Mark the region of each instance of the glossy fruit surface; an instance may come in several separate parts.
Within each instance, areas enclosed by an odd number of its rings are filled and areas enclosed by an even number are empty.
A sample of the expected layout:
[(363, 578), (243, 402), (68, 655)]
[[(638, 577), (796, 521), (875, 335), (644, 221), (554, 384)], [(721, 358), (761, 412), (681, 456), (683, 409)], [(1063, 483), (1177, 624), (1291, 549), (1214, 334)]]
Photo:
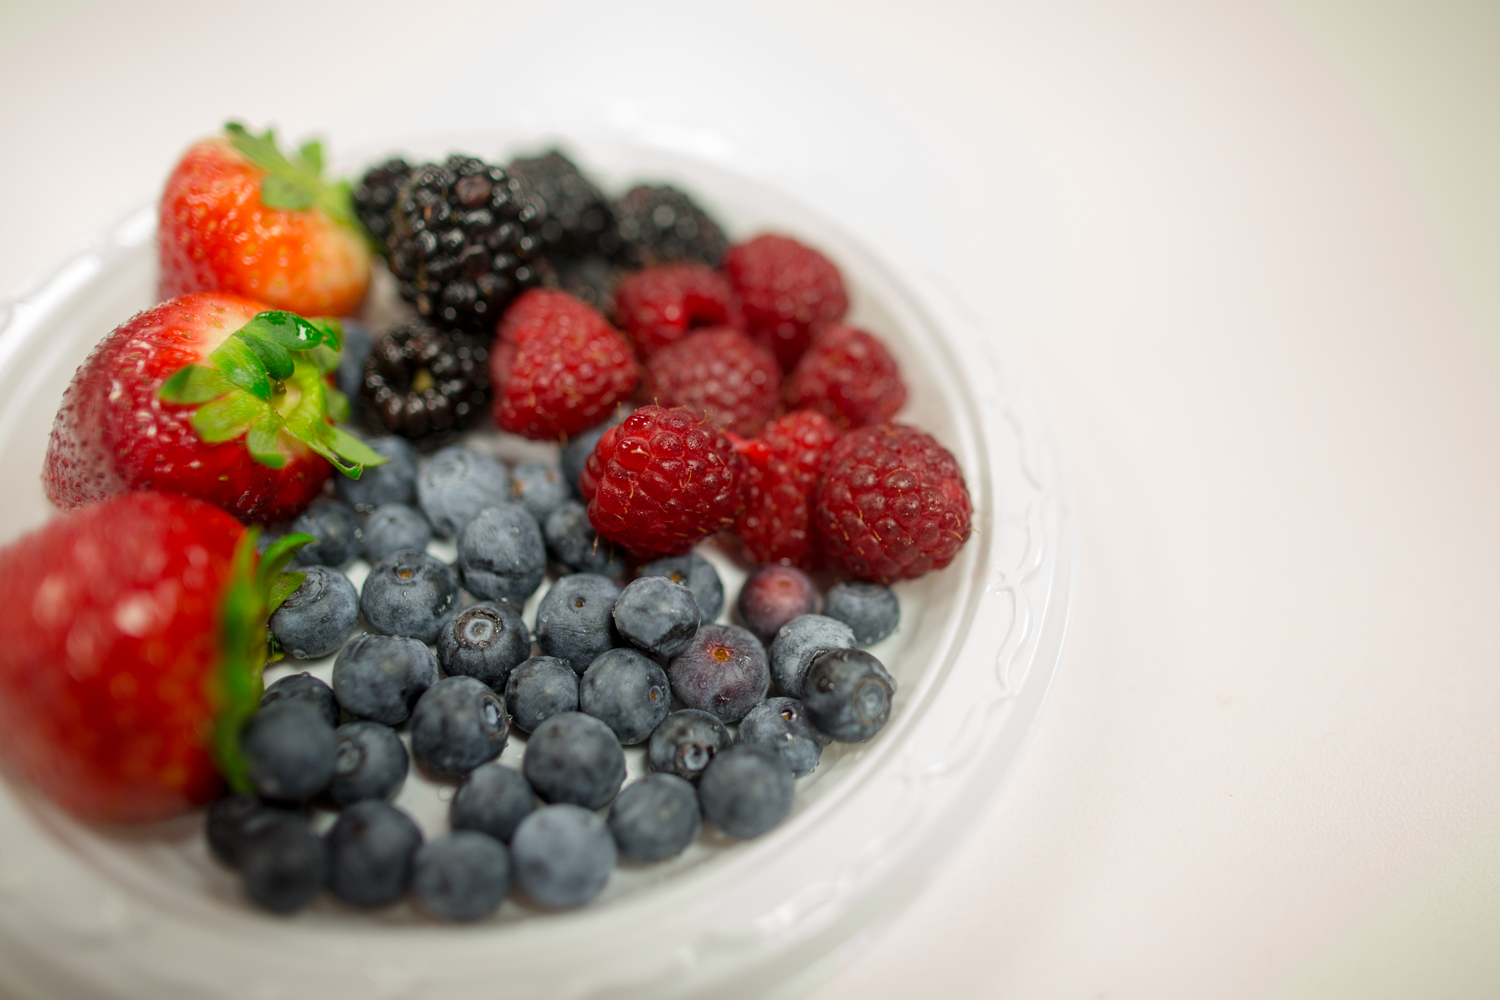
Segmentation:
[[(222, 784), (211, 752), (215, 721), (230, 696), (220, 672), (225, 665), (225, 596), (235, 575), (234, 555), (244, 529), (230, 516), (198, 500), (139, 492), (107, 501), (51, 523), (0, 550), (0, 748), (5, 767), (78, 816), (95, 821), (138, 822), (170, 817), (211, 800)], [(259, 694), (258, 681), (249, 701), (252, 709)]]
[(311, 143), (289, 158), (276, 149), (272, 135), (254, 136), (231, 124), (224, 135), (193, 144), (169, 176), (160, 206), (158, 244), (161, 267), (159, 292), (162, 299), (199, 291), (236, 293), (306, 316), (353, 316), (367, 289), (371, 258), (364, 238), (355, 225), (347, 189), (320, 181), (321, 149)]

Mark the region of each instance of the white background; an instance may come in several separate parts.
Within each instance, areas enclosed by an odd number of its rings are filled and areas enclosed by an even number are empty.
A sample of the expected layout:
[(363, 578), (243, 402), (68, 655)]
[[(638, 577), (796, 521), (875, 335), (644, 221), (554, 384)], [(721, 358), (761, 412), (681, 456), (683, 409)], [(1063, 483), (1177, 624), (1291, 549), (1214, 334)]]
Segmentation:
[(1079, 556), (1073, 632), (1053, 694), (1021, 766), (941, 877), (817, 995), (823, 1000), (929, 997), (1487, 997), (1500, 993), (1500, 242), (1500, 21), (1492, 5), (1308, 2), (764, 3), (204, 3), (59, 1), (0, 7), (0, 287), (12, 291), (90, 232), (153, 197), (180, 148), (231, 115), (378, 154), (382, 136), (502, 125), (559, 134), (609, 123), (764, 178), (817, 205), (901, 264), (939, 275), (1018, 344), (1042, 386), (1070, 471)]

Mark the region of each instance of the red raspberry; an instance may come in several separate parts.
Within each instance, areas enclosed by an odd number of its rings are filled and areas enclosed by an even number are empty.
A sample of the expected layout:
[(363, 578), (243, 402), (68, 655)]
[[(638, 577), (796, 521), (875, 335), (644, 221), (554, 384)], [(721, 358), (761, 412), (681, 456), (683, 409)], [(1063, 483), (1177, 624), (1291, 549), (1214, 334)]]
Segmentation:
[(961, 471), (953, 455), (928, 434), (903, 424), (885, 424), (851, 431), (832, 447), (824, 475), (814, 494), (812, 523), (828, 567), (851, 578), (887, 584), (900, 579), (912, 579), (949, 564), (970, 536), (972, 505)]
[(499, 341), (491, 356), (494, 419), (502, 429), (542, 441), (574, 435), (601, 423), (618, 403), (629, 399), (640, 379), (640, 369), (624, 336), (610, 326), (600, 313), (565, 293), (541, 289), (527, 292), (512, 305), (499, 323)]
[(861, 427), (889, 421), (906, 401), (907, 392), (894, 359), (881, 341), (865, 331), (845, 325), (835, 325), (819, 336), (804, 354), (784, 386), (785, 401), (789, 407), (818, 409), (845, 427)]
[(785, 236), (763, 235), (729, 249), (723, 265), (741, 302), (750, 334), (773, 348), (784, 371), (791, 370), (816, 334), (826, 325), (841, 320), (848, 308), (848, 298), (838, 268), (818, 252)]
[(647, 363), (643, 396), (662, 406), (682, 406), (702, 415), (715, 427), (745, 436), (755, 435), (776, 412), (782, 376), (772, 352), (733, 328), (724, 327), (695, 333), (660, 350)]
[(615, 318), (624, 331), (632, 337), (641, 360), (648, 360), (656, 351), (683, 338), (692, 329), (727, 325), (744, 330), (744, 317), (727, 277), (705, 265), (690, 263), (674, 263), (631, 273), (622, 279), (614, 294)]
[(735, 529), (748, 555), (756, 562), (789, 564), (812, 568), (815, 554), (809, 523), (812, 496), (830, 450), (842, 433), (826, 415), (810, 409), (790, 413), (769, 425), (758, 439), (735, 444), (746, 463), (746, 509), (737, 521)]
[(600, 535), (641, 556), (681, 555), (706, 536), (731, 525), (743, 506), (743, 464), (727, 437), (687, 409), (645, 405), (606, 432), (588, 459), (578, 485), (588, 503), (589, 520)]

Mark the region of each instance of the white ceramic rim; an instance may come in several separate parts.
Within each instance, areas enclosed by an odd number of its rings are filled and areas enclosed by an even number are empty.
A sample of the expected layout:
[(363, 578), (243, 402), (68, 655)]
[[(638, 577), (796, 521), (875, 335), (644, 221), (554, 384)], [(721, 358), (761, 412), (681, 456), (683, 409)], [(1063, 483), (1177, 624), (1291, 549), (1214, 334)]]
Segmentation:
[[(837, 785), (778, 829), (703, 871), (603, 906), (495, 927), (387, 925), (360, 919), (309, 924), (272, 920), (247, 909), (188, 906), (140, 887), (107, 886), (68, 849), (67, 820), (14, 791), (0, 790), (0, 981), (19, 995), (82, 997), (259, 996), (461, 997), (494, 992), (505, 996), (594, 997), (758, 996), (794, 992), (833, 967), (898, 908), (953, 850), (1020, 756), (1060, 660), (1071, 598), (1072, 542), (1061, 463), (1039, 400), (1009, 344), (936, 278), (897, 272), (838, 228), (801, 208), (806, 230), (844, 267), (876, 281), (903, 330), (928, 342), (947, 403), (959, 413), (957, 439), (946, 441), (965, 469), (975, 506), (976, 534), (948, 572), (962, 574), (961, 607), (936, 656), (887, 727)], [(52, 274), (0, 308), (0, 378), (19, 372), (28, 352), (44, 350), (48, 324), (66, 304), (154, 245), (154, 210), (148, 207), (89, 243)], [(0, 405), (0, 439), (12, 425)]]

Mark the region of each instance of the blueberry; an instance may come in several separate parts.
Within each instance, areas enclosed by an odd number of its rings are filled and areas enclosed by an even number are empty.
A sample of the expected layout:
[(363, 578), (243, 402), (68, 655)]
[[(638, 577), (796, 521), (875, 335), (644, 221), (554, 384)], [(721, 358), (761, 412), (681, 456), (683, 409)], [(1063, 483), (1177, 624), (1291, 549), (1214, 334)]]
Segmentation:
[(526, 507), (539, 522), (544, 522), (551, 513), (572, 497), (571, 491), (564, 481), (560, 468), (554, 464), (539, 462), (527, 462), (516, 465), (511, 474), (513, 498)]
[(700, 623), (700, 613), (696, 599), (688, 588), (665, 577), (651, 576), (635, 580), (624, 588), (613, 609), (613, 615), (617, 630), (623, 639), (653, 655), (671, 657), (687, 648)]
[(544, 523), (546, 546), (553, 559), (571, 571), (597, 574), (614, 578), (623, 577), (626, 567), (623, 553), (607, 540), (600, 538), (587, 517), (585, 506), (577, 501), (569, 500), (549, 514)]
[(545, 653), (567, 662), (581, 675), (597, 656), (620, 643), (611, 612), (622, 588), (608, 578), (593, 574), (574, 574), (558, 579), (542, 598), (537, 610), (535, 640)]
[(314, 659), (336, 652), (359, 625), (359, 595), (351, 581), (339, 570), (319, 565), (299, 567), (305, 579), (269, 618), (269, 628), (282, 648), (298, 659)]
[(830, 738), (842, 742), (860, 742), (873, 737), (888, 721), (895, 689), (895, 681), (880, 662), (869, 653), (856, 649), (828, 651), (814, 659), (804, 680), (803, 701), (808, 718), (817, 729)]
[(591, 716), (577, 712), (566, 712), (552, 716), (536, 727), (527, 743), (523, 757), (522, 773), (543, 801), (571, 803), (593, 809), (601, 808), (613, 798), (625, 777), (625, 762), (622, 748), (613, 731), (603, 722)]
[(300, 809), (269, 803), (252, 794), (229, 793), (215, 800), (207, 811), (205, 831), (210, 850), (223, 862), (233, 868), (240, 868), (240, 852), (246, 837), (260, 826), (281, 816), (301, 816)]
[(750, 711), (738, 726), (740, 743), (764, 746), (778, 752), (796, 777), (800, 777), (811, 772), (819, 761), (823, 747), (829, 740), (813, 727), (807, 718), (802, 703), (792, 698), (779, 697), (768, 699)]
[(509, 722), (502, 700), (492, 689), (473, 677), (459, 676), (441, 679), (421, 696), (412, 712), (410, 727), (413, 752), (417, 760), (433, 770), (444, 774), (459, 775), (499, 756), (508, 741)]
[(439, 661), (446, 676), (472, 676), (497, 691), (503, 688), (514, 667), (528, 657), (531, 646), (530, 635), (518, 610), (509, 603), (482, 602), (471, 606), (446, 621), (439, 632), (436, 643)]
[(510, 882), (510, 865), (507, 849), (493, 838), (471, 831), (456, 831), (422, 845), (415, 854), (412, 890), (421, 905), (436, 916), (453, 921), (471, 921), (487, 916), (498, 908), (508, 891)]
[(305, 533), (313, 536), (315, 541), (304, 546), (298, 551), (297, 560), (300, 565), (317, 565), (337, 568), (345, 566), (360, 555), (361, 531), (357, 514), (351, 506), (341, 501), (328, 498), (318, 498), (290, 525), (292, 533)]
[(414, 857), (422, 842), (421, 831), (407, 814), (383, 800), (366, 800), (344, 809), (326, 835), (329, 865), (328, 888), (341, 900), (357, 907), (372, 908), (395, 902), (406, 893), (410, 880)]
[(435, 532), (443, 536), (454, 536), (466, 522), (484, 508), (509, 499), (510, 495), (509, 475), (504, 466), (488, 455), (466, 447), (456, 445), (442, 449), (429, 458), (418, 474), (416, 488), (419, 505), (430, 521)]
[(517, 825), (535, 808), (535, 798), (532, 788), (520, 772), (497, 763), (475, 767), (462, 779), (450, 804), (450, 826), (456, 830), (474, 830), (506, 843), (510, 841)]
[(385, 463), (365, 468), (357, 480), (340, 475), (335, 478), (336, 492), (340, 498), (362, 512), (370, 512), (384, 505), (394, 503), (406, 505), (413, 503), (416, 497), (417, 455), (412, 445), (404, 438), (395, 435), (372, 438), (366, 442), (371, 449), (389, 459)]
[(867, 582), (841, 582), (833, 586), (825, 596), (823, 614), (841, 621), (851, 627), (857, 646), (866, 647), (875, 644), (893, 633), (900, 621), (900, 609), (897, 597), (889, 587)]
[(616, 863), (616, 846), (604, 819), (592, 811), (570, 804), (559, 804), (538, 809), (522, 821), (511, 841), (512, 874), (516, 882), (537, 902), (555, 909), (577, 907), (601, 893)]
[(438, 679), (437, 660), (425, 644), (413, 638), (361, 634), (346, 644), (335, 660), (332, 675), (332, 687), (341, 707), (354, 717), (394, 726), (407, 721), (412, 703)]
[(724, 722), (736, 722), (764, 698), (769, 688), (770, 676), (765, 650), (758, 639), (747, 630), (736, 626), (709, 625), (699, 629), (686, 650), (672, 660), (668, 670), (672, 691), (684, 705), (711, 713)]
[(268, 798), (292, 801), (306, 800), (326, 787), (333, 773), (335, 756), (333, 732), (324, 714), (309, 702), (293, 699), (284, 699), (255, 712), (245, 724), (241, 737), (241, 747), (248, 764), (250, 782), (258, 794)]
[(504, 599), (520, 607), (540, 584), (546, 570), (546, 557), (540, 529), (531, 513), (519, 504), (503, 503), (487, 507), (475, 515), (459, 530), (457, 542), (458, 562), (465, 589), (483, 599)]
[(441, 623), (458, 605), (460, 599), (458, 577), (454, 569), (422, 550), (403, 550), (386, 557), (372, 568), (362, 587), (360, 608), (372, 631), (388, 635), (406, 636), (429, 642), (435, 641)]
[(607, 650), (594, 660), (578, 683), (580, 711), (601, 720), (612, 729), (622, 745), (630, 746), (645, 741), (668, 714), (670, 702), (670, 690), (667, 676), (659, 665), (639, 651), (626, 648)]
[(639, 577), (665, 577), (674, 582), (682, 584), (692, 591), (699, 606), (702, 624), (714, 623), (724, 608), (724, 590), (719, 574), (710, 562), (693, 551), (684, 555), (657, 559), (641, 567)]
[(648, 743), (648, 762), (653, 771), (673, 774), (691, 781), (696, 781), (715, 755), (733, 744), (733, 738), (724, 723), (710, 713), (695, 709), (685, 709), (671, 713), (653, 732)]
[(769, 643), (784, 624), (797, 617), (817, 611), (818, 595), (812, 580), (806, 573), (793, 567), (767, 564), (754, 570), (742, 585), (737, 604), (740, 620), (764, 643)]
[(798, 616), (783, 626), (769, 647), (768, 653), (773, 677), (779, 689), (788, 696), (799, 698), (803, 693), (803, 678), (812, 660), (823, 652), (834, 649), (855, 647), (855, 635), (847, 624), (829, 617), (813, 614)]
[(432, 537), (432, 530), (424, 515), (412, 507), (401, 503), (386, 503), (374, 509), (366, 519), (363, 537), (363, 551), (366, 559), (373, 564), (396, 552), (406, 549), (425, 549)]
[(777, 824), (790, 812), (795, 792), (795, 780), (789, 767), (778, 752), (759, 745), (739, 744), (717, 755), (705, 771), (698, 787), (700, 803), (704, 817), (726, 834), (743, 839), (759, 836)]
[(579, 675), (564, 661), (548, 655), (527, 659), (512, 671), (505, 685), (505, 700), (513, 722), (519, 728), (529, 733), (548, 718), (562, 712), (578, 711), (579, 702)]
[(361, 397), (360, 387), (362, 382), (364, 361), (372, 351), (374, 340), (368, 330), (362, 323), (345, 319), (341, 321), (343, 341), (336, 378), (338, 388), (352, 404), (357, 404)]
[(306, 672), (284, 676), (267, 687), (261, 696), (259, 704), (262, 708), (285, 699), (306, 701), (318, 709), (333, 728), (339, 723), (339, 707), (332, 689), (323, 681)]
[(324, 887), (327, 876), (327, 854), (324, 843), (309, 827), (305, 819), (295, 814), (282, 813), (248, 833), (240, 849), (240, 868), (245, 892), (254, 903), (271, 912), (283, 914), (294, 912), (308, 905)]
[(335, 730), (336, 756), (334, 772), (329, 788), (332, 800), (342, 806), (369, 799), (390, 800), (402, 786), (409, 770), (407, 751), (396, 732), (386, 725), (368, 721), (354, 721)]
[(702, 826), (697, 793), (691, 783), (675, 775), (658, 773), (648, 775), (623, 789), (610, 808), (608, 825), (621, 855), (637, 862), (652, 862), (662, 860), (680, 852), (697, 837)]
[(578, 498), (582, 496), (578, 486), (578, 479), (589, 457), (606, 431), (622, 421), (629, 412), (625, 407), (618, 407), (611, 419), (571, 439), (561, 452), (560, 465), (563, 477), (568, 487)]

